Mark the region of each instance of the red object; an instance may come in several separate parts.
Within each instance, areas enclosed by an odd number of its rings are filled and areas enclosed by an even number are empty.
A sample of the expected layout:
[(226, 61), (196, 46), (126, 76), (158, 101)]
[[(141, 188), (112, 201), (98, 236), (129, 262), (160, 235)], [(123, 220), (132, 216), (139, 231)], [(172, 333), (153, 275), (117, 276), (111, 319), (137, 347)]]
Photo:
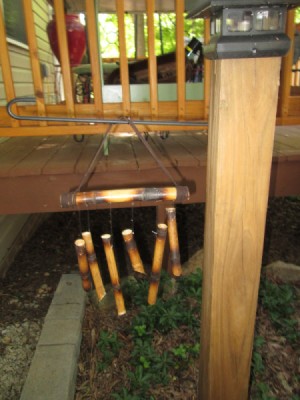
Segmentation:
[[(84, 55), (86, 48), (86, 40), (85, 27), (80, 23), (79, 15), (75, 14), (65, 14), (66, 23), (67, 37), (69, 53), (70, 60), (70, 64), (72, 67), (76, 66), (80, 64)], [(48, 23), (47, 28), (47, 32), (51, 48), (54, 54), (60, 63), (60, 57), (58, 39), (56, 27), (56, 23), (55, 16), (53, 16), (53, 19)]]

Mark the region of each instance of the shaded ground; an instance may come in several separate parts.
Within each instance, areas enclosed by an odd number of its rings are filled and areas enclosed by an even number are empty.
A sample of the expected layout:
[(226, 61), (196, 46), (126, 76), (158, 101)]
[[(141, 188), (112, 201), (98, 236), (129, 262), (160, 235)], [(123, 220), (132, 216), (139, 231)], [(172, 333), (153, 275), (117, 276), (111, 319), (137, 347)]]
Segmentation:
[[(34, 236), (21, 251), (4, 280), (0, 282), (0, 359), (5, 360), (8, 354), (13, 355), (9, 358), (18, 367), (12, 368), (0, 363), (1, 374), (0, 383), (0, 399), (11, 400), (19, 398), (18, 392), (22, 386), (31, 359), (42, 322), (62, 273), (68, 273), (77, 270), (76, 259), (73, 244), (80, 231), (77, 213), (61, 213), (53, 215), (42, 224)], [(113, 231), (118, 264), (123, 277), (127, 274), (127, 264), (121, 236), (121, 230), (132, 226), (132, 219), (139, 249), (145, 263), (150, 265), (153, 251), (155, 223), (155, 210), (151, 208), (90, 212), (89, 218), (99, 261), (103, 260), (103, 253), (99, 238), (101, 234)], [(269, 203), (263, 265), (279, 259), (300, 265), (300, 199), (284, 198), (286, 199), (271, 199)], [(177, 213), (181, 252), (183, 262), (203, 246), (204, 214), (204, 205), (193, 205), (189, 206), (178, 206)], [(100, 315), (88, 306), (85, 332), (93, 332), (94, 325), (99, 326)], [(267, 362), (273, 368), (283, 370), (283, 374), (295, 373), (293, 369), (287, 362), (288, 368), (284, 368), (283, 358), (277, 360), (272, 356)], [(277, 352), (288, 354), (287, 359), (291, 362), (293, 350), (289, 350), (279, 337), (277, 347), (272, 345)], [(85, 370), (85, 361), (81, 360), (80, 369), (82, 376), (78, 383), (79, 387), (86, 384)], [(83, 344), (83, 354), (89, 355), (91, 338), (85, 337)], [(120, 320), (109, 314), (106, 321), (113, 327), (120, 324)], [(82, 228), (87, 230), (88, 224), (87, 215), (82, 213)], [(22, 362), (19, 361), (18, 355), (28, 345), (26, 356)], [(89, 379), (96, 376), (97, 372), (88, 366)], [(267, 325), (263, 324), (267, 338), (272, 332)], [(16, 339), (18, 328), (21, 328), (22, 341)], [(257, 320), (264, 319), (264, 313), (259, 311)], [(174, 337), (180, 337), (180, 332), (175, 332)], [(126, 323), (127, 315), (121, 323)], [(272, 378), (272, 368), (269, 376)], [(283, 399), (292, 397), (277, 397)], [(266, 358), (270, 350), (266, 351)], [(270, 338), (270, 343), (275, 342)]]

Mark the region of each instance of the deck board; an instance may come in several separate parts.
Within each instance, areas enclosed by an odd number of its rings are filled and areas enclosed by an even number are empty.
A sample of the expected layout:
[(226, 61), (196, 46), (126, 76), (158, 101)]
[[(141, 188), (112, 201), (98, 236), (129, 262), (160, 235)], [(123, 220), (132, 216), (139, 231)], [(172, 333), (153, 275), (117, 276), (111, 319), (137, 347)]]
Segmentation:
[[(87, 136), (82, 144), (82, 151), (77, 161), (75, 168), (75, 173), (80, 174), (84, 174), (88, 169), (91, 162), (96, 154), (97, 150), (100, 145), (102, 141), (103, 135), (90, 135), (92, 136)], [(102, 172), (106, 171), (106, 164), (105, 164), (103, 152), (101, 152), (95, 167), (95, 172)]]
[(46, 138), (36, 146), (13, 167), (9, 172), (9, 176), (19, 176), (41, 175), (44, 167), (56, 152), (60, 150), (61, 146), (63, 146), (67, 138), (63, 137), (55, 138), (50, 137)]
[[(10, 138), (0, 143), (0, 183), (2, 188), (0, 202), (0, 214), (60, 211), (59, 197), (61, 193), (73, 190), (77, 187), (97, 151), (103, 135), (87, 135), (82, 143), (75, 142), (72, 136), (28, 137)], [(109, 154), (105, 156), (102, 150), (93, 174), (84, 190), (133, 187), (142, 186), (170, 185), (170, 181), (137, 136), (120, 136), (110, 135)], [(191, 202), (205, 201), (205, 189), (207, 146), (207, 134), (200, 132), (177, 132), (170, 132), (169, 137), (164, 140), (157, 134), (151, 133), (148, 138), (148, 142), (178, 184), (188, 185), (191, 193)], [(276, 128), (273, 156), (270, 192), (271, 196), (300, 195), (300, 126), (281, 126)]]
[(0, 166), (1, 164), (0, 173), (0, 177), (5, 177), (9, 175), (13, 176), (12, 170), (18, 166), (27, 157), (32, 153), (35, 152), (35, 148), (43, 142), (45, 138), (36, 137), (34, 138), (29, 138), (28, 142), (23, 141), (18, 138), (12, 138), (5, 142), (0, 145), (1, 152), (0, 153)]
[(140, 140), (140, 139), (135, 136), (131, 136), (131, 142), (132, 146), (135, 156), (137, 164), (138, 169), (141, 171), (149, 169), (154, 168), (158, 165), (157, 164), (156, 162), (144, 145)]
[(71, 137), (67, 137), (64, 141), (62, 138), (62, 145), (55, 151), (53, 151), (52, 155), (45, 164), (42, 169), (42, 174), (71, 174), (75, 172), (75, 167), (78, 159), (83, 150), (82, 144), (77, 142)]
[(207, 137), (200, 133), (201, 134), (189, 135), (175, 135), (174, 138), (175, 142), (179, 143), (185, 150), (198, 160), (199, 165), (204, 165), (206, 164), (207, 152)]

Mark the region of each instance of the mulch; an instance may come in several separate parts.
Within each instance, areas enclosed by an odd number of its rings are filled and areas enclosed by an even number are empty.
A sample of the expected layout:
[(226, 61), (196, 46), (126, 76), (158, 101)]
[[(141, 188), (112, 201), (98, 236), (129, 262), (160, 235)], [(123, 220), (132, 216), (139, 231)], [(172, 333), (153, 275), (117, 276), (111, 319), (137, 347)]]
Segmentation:
[[(6, 278), (0, 281), (0, 318), (3, 323), (13, 323), (26, 319), (42, 318), (46, 313), (62, 273), (77, 272), (77, 262), (73, 242), (80, 234), (80, 229), (85, 230), (90, 226), (94, 239), (96, 252), (100, 263), (104, 260), (104, 256), (100, 238), (102, 233), (113, 233), (118, 266), (122, 277), (128, 275), (128, 264), (121, 235), (122, 229), (134, 227), (138, 247), (145, 264), (150, 266), (153, 252), (155, 224), (155, 207), (118, 209), (81, 213), (81, 228), (78, 213), (70, 212), (51, 214), (21, 250), (8, 272)], [(300, 265), (300, 198), (274, 198), (269, 200), (263, 259), (263, 265), (279, 260)], [(78, 392), (83, 393), (82, 386), (91, 389), (92, 382), (98, 378), (95, 367), (85, 364), (94, 358), (95, 338), (98, 334), (99, 321), (104, 319), (114, 329), (120, 330), (120, 319), (109, 313), (105, 315), (94, 310), (92, 303), (87, 309), (84, 330), (82, 353), (86, 356), (80, 359), (79, 368)], [(205, 204), (177, 206), (177, 219), (182, 263), (184, 262), (198, 250), (203, 247), (204, 219)], [(269, 364), (275, 368), (284, 369), (283, 374), (287, 373), (282, 358), (278, 364), (273, 356), (279, 350), (287, 355), (286, 360), (291, 360), (289, 349), (275, 346), (272, 353), (270, 349)], [(92, 397), (77, 397), (77, 399), (110, 399), (101, 395), (96, 389)], [(197, 370), (189, 371), (188, 379), (189, 385), (193, 380), (192, 375), (197, 376)], [(19, 306), (35, 301), (39, 304), (37, 308)], [(112, 389), (115, 381), (113, 377), (106, 377), (105, 384), (110, 384)], [(266, 335), (274, 335), (268, 326), (264, 325), (263, 329)], [(108, 273), (104, 274), (104, 281), (109, 282)], [(258, 310), (258, 320), (264, 319)], [(168, 397), (156, 397), (168, 399), (178, 397)], [(272, 369), (270, 369), (270, 379), (272, 379)], [(195, 381), (192, 385), (195, 391)], [(126, 317), (121, 324), (127, 321)]]

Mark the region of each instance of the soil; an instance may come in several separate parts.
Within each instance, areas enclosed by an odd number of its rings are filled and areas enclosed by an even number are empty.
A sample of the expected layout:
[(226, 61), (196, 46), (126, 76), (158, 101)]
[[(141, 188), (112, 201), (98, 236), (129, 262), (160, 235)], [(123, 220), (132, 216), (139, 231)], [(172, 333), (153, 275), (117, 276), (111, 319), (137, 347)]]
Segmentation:
[[(0, 400), (18, 400), (28, 370), (46, 313), (62, 273), (78, 271), (77, 262), (73, 244), (75, 239), (79, 237), (81, 231), (91, 228), (99, 263), (104, 261), (103, 249), (98, 239), (102, 233), (113, 233), (117, 261), (122, 278), (128, 275), (128, 266), (121, 235), (122, 229), (134, 227), (138, 247), (145, 265), (150, 266), (154, 243), (155, 219), (155, 208), (134, 208), (127, 209), (84, 212), (79, 218), (78, 213), (63, 213), (51, 214), (27, 243), (18, 255), (4, 280), (0, 281)], [(102, 376), (100, 385), (93, 352), (101, 324), (108, 324), (113, 330), (120, 331), (123, 324), (130, 323), (130, 311), (125, 318), (119, 319), (111, 312), (95, 310), (91, 302), (87, 307), (85, 320), (77, 386), (77, 399), (110, 399), (109, 393), (113, 390), (114, 385), (120, 385), (120, 375)], [(263, 265), (279, 260), (300, 265), (300, 198), (278, 198), (269, 200), (263, 260)], [(258, 309), (257, 324), (267, 338), (268, 343), (264, 349), (267, 369), (266, 374), (269, 385), (278, 399), (291, 399), (287, 393), (298, 365), (299, 351), (294, 349), (273, 331), (269, 321), (262, 310)], [(204, 217), (204, 204), (177, 206), (177, 219), (182, 263), (188, 260), (195, 252), (203, 247)], [(160, 394), (156, 399), (193, 399), (196, 391), (197, 366), (193, 365), (181, 377), (180, 381), (174, 382), (173, 388), (168, 388), (163, 398)], [(174, 331), (168, 341), (174, 345), (180, 341), (185, 332)], [(126, 366), (126, 356), (125, 352), (117, 364)], [(190, 397), (183, 395), (182, 389), (186, 390)], [(104, 281), (109, 282), (108, 275), (104, 275)]]

